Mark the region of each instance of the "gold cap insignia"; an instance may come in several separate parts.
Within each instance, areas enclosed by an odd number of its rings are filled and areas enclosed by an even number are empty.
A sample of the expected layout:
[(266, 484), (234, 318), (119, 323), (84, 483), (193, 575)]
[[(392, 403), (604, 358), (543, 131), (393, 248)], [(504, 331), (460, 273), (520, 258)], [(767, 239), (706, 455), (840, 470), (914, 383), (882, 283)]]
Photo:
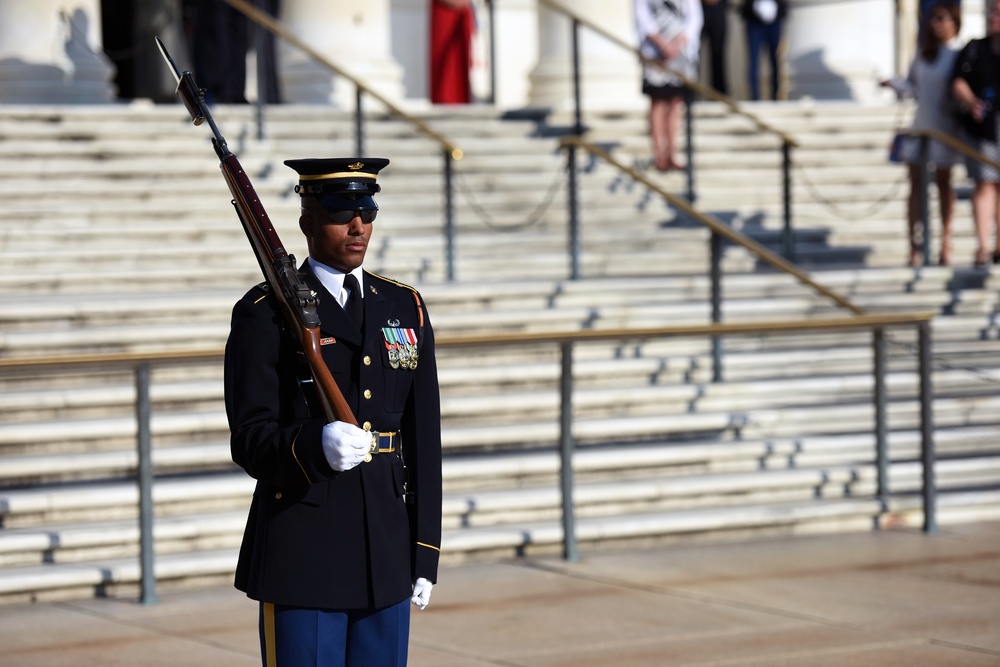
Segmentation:
[(348, 169), (353, 170), (358, 170), (363, 168), (364, 167), (364, 163), (360, 162), (356, 162), (348, 165), (347, 164)]

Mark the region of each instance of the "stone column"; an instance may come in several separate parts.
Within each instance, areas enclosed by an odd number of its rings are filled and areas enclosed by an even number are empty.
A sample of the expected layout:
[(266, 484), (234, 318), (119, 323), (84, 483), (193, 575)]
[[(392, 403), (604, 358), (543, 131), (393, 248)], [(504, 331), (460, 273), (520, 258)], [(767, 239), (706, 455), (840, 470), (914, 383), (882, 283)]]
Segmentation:
[[(493, 6), (493, 22), (492, 33), (496, 42), (494, 49), (496, 82), (494, 101), (496, 106), (502, 108), (516, 108), (526, 106), (528, 98), (528, 75), (537, 62), (537, 0), (489, 0)], [(427, 106), (429, 94), (429, 0), (391, 0), (392, 14), (392, 54), (404, 71), (405, 92), (409, 106)], [(476, 16), (478, 32), (473, 45), (474, 53), (473, 70), (471, 74), (475, 102), (486, 101), (490, 95), (490, 56), (489, 41), (491, 32), (489, 7), (486, 0), (473, 0)]]
[(894, 74), (896, 64), (895, 35), (895, 0), (855, 0), (851, 2), (821, 3), (795, 3), (791, 5), (785, 28), (785, 41), (787, 45), (787, 64), (786, 71), (788, 96), (791, 100), (806, 97), (830, 100), (850, 100), (867, 102), (885, 97), (877, 82)]
[(412, 106), (413, 100), (427, 102), (429, 95), (429, 13), (428, 0), (391, 0), (391, 46), (393, 59), (399, 63), (403, 72), (403, 84), (406, 96)]
[(32, 0), (0, 3), (0, 103), (106, 103), (114, 100), (117, 92), (111, 81), (114, 75), (113, 65), (102, 52), (100, 0)]
[[(581, 96), (584, 110), (644, 108), (646, 103), (641, 94), (641, 72), (637, 58), (623, 48), (581, 25), (578, 39), (581, 71)], [(529, 100), (530, 105), (547, 106), (559, 111), (569, 111), (573, 109), (574, 100), (572, 66), (572, 20), (539, 4), (539, 22), (538, 35), (539, 47), (538, 64), (531, 73)], [(569, 5), (574, 11), (631, 45), (636, 43), (632, 3), (627, 0), (579, 0)]]
[(493, 48), (496, 60), (495, 70), (496, 80), (495, 103), (500, 108), (508, 109), (525, 107), (529, 104), (531, 87), (530, 77), (539, 60), (539, 12), (537, 0), (505, 0), (501, 2), (494, 1), (494, 24), (493, 31), (496, 43)]
[[(389, 0), (283, 0), (281, 7), (281, 19), (295, 35), (379, 93), (396, 103), (403, 98), (402, 69), (392, 56), (390, 46)], [(356, 89), (352, 83), (335, 77), (299, 50), (282, 42), (278, 48), (279, 77), (286, 102), (328, 104), (347, 109), (354, 108)]]

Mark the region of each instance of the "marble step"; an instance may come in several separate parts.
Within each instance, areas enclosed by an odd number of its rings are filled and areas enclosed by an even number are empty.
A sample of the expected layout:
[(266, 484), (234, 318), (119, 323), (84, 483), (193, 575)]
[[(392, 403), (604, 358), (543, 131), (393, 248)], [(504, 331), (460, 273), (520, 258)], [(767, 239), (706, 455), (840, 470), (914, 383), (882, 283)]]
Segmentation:
[[(752, 382), (743, 391), (705, 397), (697, 389), (649, 388), (640, 390), (608, 389), (575, 391), (573, 437), (578, 443), (688, 441), (698, 438), (728, 440), (792, 437), (803, 434), (847, 434), (871, 430), (875, 418), (868, 378), (861, 378), (853, 391), (842, 382), (813, 383), (814, 389), (803, 383), (789, 383), (784, 391), (756, 393)], [(0, 481), (22, 484), (35, 480), (101, 476), (108, 468), (121, 470), (134, 462), (136, 423), (133, 415), (99, 418), (13, 423), (0, 425)], [(455, 453), (557, 446), (559, 402), (555, 391), (478, 396), (443, 400), (442, 444), (446, 452)], [(154, 411), (150, 425), (157, 457), (174, 461), (174, 467), (196, 467), (184, 447), (227, 441), (229, 428), (223, 408), (165, 413)], [(952, 374), (963, 379), (960, 387), (939, 387), (933, 405), (933, 421), (938, 428), (985, 427), (997, 424), (996, 411), (1000, 402), (987, 384), (960, 371)], [(893, 382), (886, 418), (893, 429), (917, 429), (920, 423), (915, 378), (901, 377), (905, 384)], [(215, 449), (214, 465), (225, 465), (225, 458)], [(994, 384), (1000, 376), (1000, 371), (994, 370)]]
[[(822, 531), (869, 530), (881, 513), (880, 504), (868, 498), (836, 501), (750, 505), (728, 508), (706, 508), (579, 520), (576, 526), (577, 543), (585, 550), (601, 545), (628, 544), (632, 541), (683, 537), (766, 534), (793, 534)], [(8, 603), (87, 597), (121, 588), (134, 589), (142, 576), (137, 557), (17, 567), (0, 569), (0, 599)], [(494, 526), (475, 529), (446, 530), (442, 537), (444, 562), (456, 562), (477, 557), (509, 557), (559, 552), (563, 537), (559, 521), (542, 521), (514, 526)], [(196, 582), (210, 579), (216, 582), (231, 580), (236, 564), (236, 547), (156, 556), (154, 570), (158, 586), (183, 585), (184, 581)], [(938, 499), (938, 522), (943, 525), (955, 522), (995, 519), (1000, 515), (1000, 498), (996, 492), (972, 492), (941, 495)], [(922, 520), (918, 498), (904, 498), (889, 504), (894, 523), (919, 527)]]
[[(577, 447), (573, 457), (574, 475), (581, 481), (626, 480), (637, 476), (701, 474), (869, 464), (874, 460), (875, 439), (871, 431), (836, 435), (796, 435), (763, 439), (669, 441)], [(5, 528), (38, 526), (54, 522), (135, 516), (138, 494), (135, 480), (130, 477), (136, 461), (134, 451), (92, 457), (94, 465), (108, 464), (104, 479), (5, 488), (0, 491), (0, 522)], [(228, 443), (223, 439), (214, 444), (153, 450), (159, 476), (156, 485), (157, 516), (174, 516), (194, 506), (207, 510), (219, 506), (228, 507), (245, 501), (251, 480), (229, 463)], [(442, 468), (446, 492), (516, 489), (527, 486), (556, 485), (560, 463), (556, 448), (540, 450), (481, 452), (445, 455)], [(936, 448), (942, 457), (973, 459), (1000, 454), (994, 425), (935, 429)], [(917, 460), (920, 454), (920, 436), (918, 430), (892, 431), (888, 435), (889, 454), (894, 461)], [(198, 462), (207, 468), (194, 474), (177, 475), (173, 463), (185, 466)], [(72, 458), (84, 466), (83, 455)]]
[[(869, 497), (875, 492), (876, 474), (871, 464), (858, 465), (680, 476), (665, 478), (647, 477), (616, 481), (577, 483), (574, 488), (574, 515), (581, 520), (613, 516), (623, 517), (660, 511), (681, 511), (712, 506), (721, 509), (737, 506)], [(4, 529), (0, 534), (0, 566), (7, 567), (49, 563), (64, 564), (100, 557), (122, 557), (138, 553), (139, 529), (136, 520), (122, 520), (52, 524), (37, 528)], [(489, 527), (502, 527), (561, 518), (561, 495), (556, 485), (527, 488), (446, 494), (443, 501), (443, 528), (451, 531)], [(166, 516), (155, 520), (154, 535), (158, 554), (214, 548), (220, 544), (237, 548), (246, 522), (246, 508), (233, 511)], [(1000, 461), (981, 458), (979, 461), (940, 461), (936, 470), (936, 483), (941, 494), (961, 487), (996, 481), (1000, 476)], [(911, 494), (920, 490), (921, 474), (919, 463), (894, 464), (889, 471), (889, 483), (895, 494)]]

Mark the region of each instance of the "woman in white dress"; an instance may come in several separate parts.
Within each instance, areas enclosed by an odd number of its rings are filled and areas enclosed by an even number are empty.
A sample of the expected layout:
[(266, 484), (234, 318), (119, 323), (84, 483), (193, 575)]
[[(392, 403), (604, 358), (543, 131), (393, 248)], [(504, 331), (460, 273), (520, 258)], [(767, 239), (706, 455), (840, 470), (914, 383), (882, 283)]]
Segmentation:
[[(954, 114), (951, 93), (951, 81), (956, 57), (961, 47), (957, 37), (961, 26), (960, 7), (955, 3), (942, 2), (933, 5), (924, 24), (924, 33), (920, 52), (911, 64), (907, 78), (884, 81), (883, 85), (891, 87), (901, 96), (914, 96), (918, 105), (912, 125), (913, 130), (935, 130), (952, 137), (960, 137), (960, 128)], [(938, 189), (942, 227), (939, 263), (946, 266), (951, 260), (951, 242), (955, 197), (951, 182), (952, 167), (959, 161), (960, 155), (940, 142), (930, 141), (929, 157), (934, 167), (934, 179)], [(920, 228), (919, 154), (920, 140), (910, 136), (903, 145), (901, 157), (909, 166), (910, 192), (908, 202), (909, 264), (915, 267), (922, 263), (923, 239), (929, 238), (929, 234), (917, 235)]]

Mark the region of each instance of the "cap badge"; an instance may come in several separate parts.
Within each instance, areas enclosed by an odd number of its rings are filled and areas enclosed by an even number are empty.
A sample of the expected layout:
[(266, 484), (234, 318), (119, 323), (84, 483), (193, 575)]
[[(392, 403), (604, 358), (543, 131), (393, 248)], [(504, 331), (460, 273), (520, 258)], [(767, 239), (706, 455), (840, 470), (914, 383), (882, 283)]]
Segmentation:
[(360, 162), (356, 162), (347, 165), (348, 169), (355, 171), (358, 170), (362, 169), (364, 167), (364, 163)]

